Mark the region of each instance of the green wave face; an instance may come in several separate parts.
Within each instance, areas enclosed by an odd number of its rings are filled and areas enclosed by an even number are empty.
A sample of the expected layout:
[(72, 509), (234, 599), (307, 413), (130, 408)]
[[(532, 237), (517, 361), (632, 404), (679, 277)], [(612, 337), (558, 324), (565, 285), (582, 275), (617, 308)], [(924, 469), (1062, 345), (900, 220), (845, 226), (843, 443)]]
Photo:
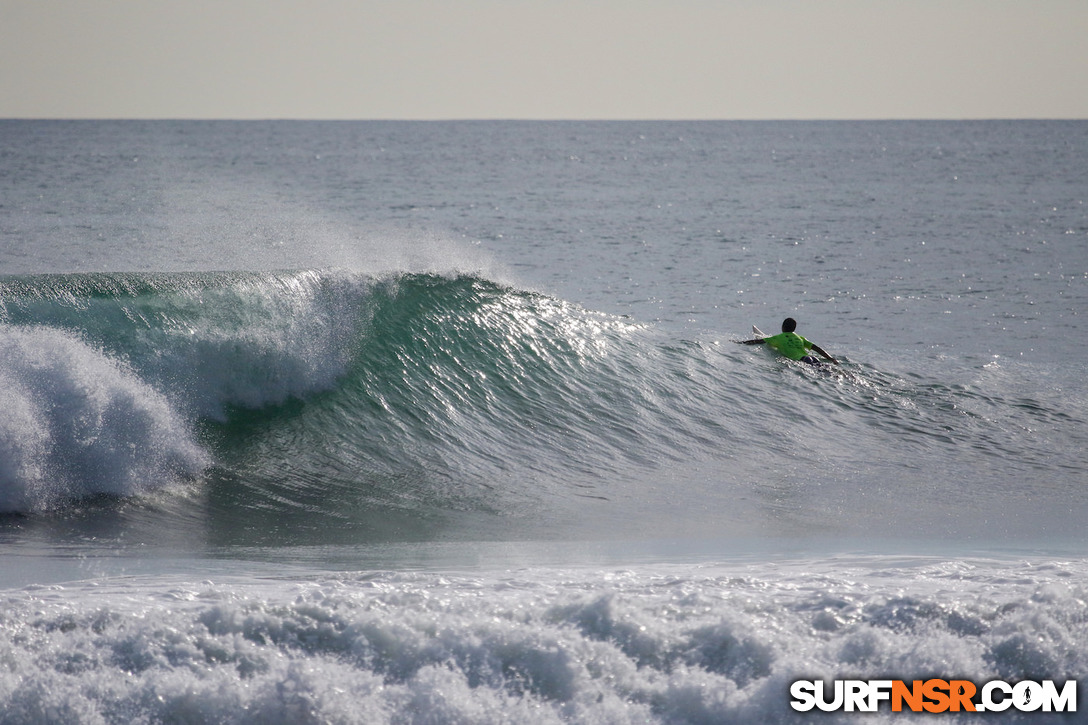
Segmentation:
[(85, 348), (166, 401), (213, 453), (212, 477), (231, 502), (252, 510), (291, 508), (331, 515), (330, 492), (339, 492), (359, 512), (378, 507), (495, 510), (494, 496), (486, 495), (512, 467), (554, 477), (555, 456), (593, 448), (601, 412), (626, 394), (606, 390), (610, 358), (640, 329), (621, 320), (473, 276), (393, 275), (376, 278), (341, 272), (297, 271), (293, 272), (161, 275), (105, 274), (9, 278), (0, 282), (0, 316), (5, 330), (48, 329)]
[[(981, 388), (916, 373), (896, 374), (860, 363), (822, 370), (716, 340), (671, 340), (657, 329), (474, 275), (391, 274), (373, 277), (334, 269), (258, 273), (64, 275), (0, 279), (0, 375), (8, 418), (0, 427), (0, 510), (47, 511), (99, 496), (150, 501), (151, 510), (175, 507), (214, 543), (306, 543), (453, 538), (551, 537), (592, 532), (616, 536), (660, 526), (662, 535), (903, 528), (963, 526), (933, 513), (956, 511), (946, 503), (992, 493), (1007, 498), (1011, 469), (1029, 478), (1058, 452), (1082, 451), (1083, 421), (1049, 398), (1024, 396), (1015, 380)], [(1053, 514), (1025, 492), (1024, 527)], [(910, 478), (920, 459), (947, 472), (941, 480)]]

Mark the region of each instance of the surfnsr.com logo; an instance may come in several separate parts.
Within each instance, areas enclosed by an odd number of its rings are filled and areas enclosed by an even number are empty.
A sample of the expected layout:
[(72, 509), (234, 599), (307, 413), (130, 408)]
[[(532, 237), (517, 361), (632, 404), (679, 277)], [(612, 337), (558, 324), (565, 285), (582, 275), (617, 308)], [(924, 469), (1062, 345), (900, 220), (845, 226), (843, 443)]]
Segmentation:
[(836, 680), (827, 688), (823, 680), (797, 680), (790, 686), (791, 706), (796, 711), (806, 712), (816, 709), (823, 711), (874, 712), (887, 702), (892, 712), (904, 711), (936, 713), (951, 712), (1003, 712), (1011, 708), (1023, 712), (1075, 712), (1077, 704), (1077, 680), (1068, 680), (1059, 688), (1053, 680), (1009, 682), (996, 680), (984, 683), (981, 687), (968, 680), (929, 679), (906, 682), (902, 680)]

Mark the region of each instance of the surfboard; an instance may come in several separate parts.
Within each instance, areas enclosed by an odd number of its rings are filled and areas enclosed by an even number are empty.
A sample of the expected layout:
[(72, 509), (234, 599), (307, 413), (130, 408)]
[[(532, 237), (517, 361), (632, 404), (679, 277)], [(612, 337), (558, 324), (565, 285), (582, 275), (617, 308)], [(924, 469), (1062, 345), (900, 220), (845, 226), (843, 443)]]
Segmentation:
[(767, 337), (767, 335), (760, 330), (757, 326), (753, 325), (752, 326), (752, 332), (756, 335), (760, 337)]

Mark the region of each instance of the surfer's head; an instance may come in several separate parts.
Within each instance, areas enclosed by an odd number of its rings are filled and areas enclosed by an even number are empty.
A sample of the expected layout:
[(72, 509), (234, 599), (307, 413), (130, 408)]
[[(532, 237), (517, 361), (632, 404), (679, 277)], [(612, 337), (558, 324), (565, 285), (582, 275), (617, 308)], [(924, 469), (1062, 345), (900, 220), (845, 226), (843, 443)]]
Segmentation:
[(787, 318), (783, 321), (781, 329), (783, 333), (794, 332), (797, 325), (796, 321), (792, 318)]

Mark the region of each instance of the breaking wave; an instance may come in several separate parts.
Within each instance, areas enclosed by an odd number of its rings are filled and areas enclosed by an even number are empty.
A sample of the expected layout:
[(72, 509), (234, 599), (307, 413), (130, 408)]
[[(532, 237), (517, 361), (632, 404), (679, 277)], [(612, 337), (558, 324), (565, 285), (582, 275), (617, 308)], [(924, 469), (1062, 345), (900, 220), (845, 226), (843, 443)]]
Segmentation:
[[(1074, 524), (1035, 490), (1010, 489), (1008, 471), (1052, 470), (1055, 454), (1070, 459), (1060, 470), (1084, 470), (1084, 426), (1073, 406), (1039, 392), (1026, 395), (1010, 370), (967, 370), (976, 380), (962, 383), (915, 368), (897, 372), (847, 360), (843, 368), (813, 368), (712, 338), (672, 340), (650, 326), (470, 274), (361, 274), (338, 269), (279, 272), (49, 275), (0, 279), (0, 373), (10, 414), (0, 430), (0, 508), (36, 512), (97, 495), (129, 496), (196, 486), (222, 540), (301, 543), (310, 539), (429, 538), (459, 515), (462, 536), (484, 536), (488, 520), (513, 519), (527, 536), (560, 536), (572, 526), (616, 533), (669, 521), (674, 531), (810, 531), (870, 526), (917, 535), (920, 525), (943, 532), (953, 527), (950, 504), (1002, 486), (1001, 500), (1022, 498), (1024, 506), (995, 508), (988, 524), (955, 523), (956, 532), (1057, 529)], [(947, 480), (911, 480), (912, 460), (946, 461)]]

